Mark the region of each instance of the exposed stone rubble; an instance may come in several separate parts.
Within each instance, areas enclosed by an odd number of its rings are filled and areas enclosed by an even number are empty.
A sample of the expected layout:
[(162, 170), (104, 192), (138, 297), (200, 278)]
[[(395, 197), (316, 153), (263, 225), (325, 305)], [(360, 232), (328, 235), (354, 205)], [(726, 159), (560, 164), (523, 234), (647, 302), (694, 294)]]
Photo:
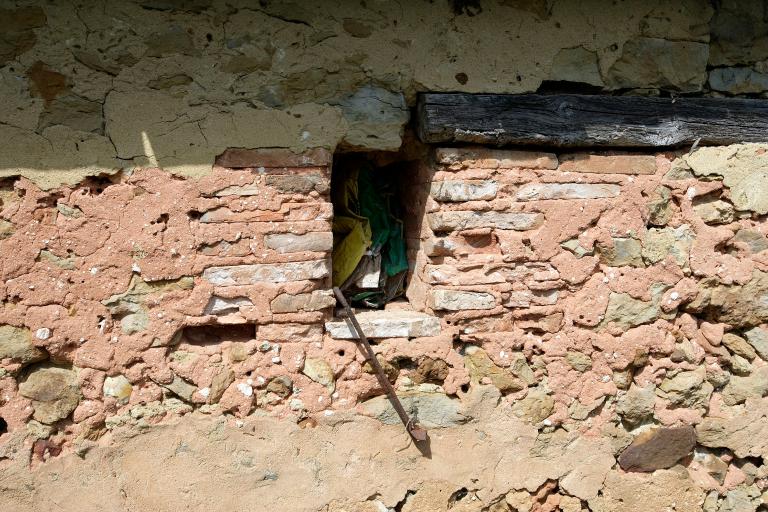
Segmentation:
[[(381, 363), (407, 409), (433, 434), (432, 456), (462, 438), (452, 469), (384, 487), (371, 481), (351, 494), (324, 494), (306, 510), (424, 509), (505, 510), (759, 510), (767, 481), (768, 317), (761, 298), (768, 293), (765, 222), (760, 201), (735, 202), (728, 173), (757, 176), (766, 146), (744, 145), (692, 152), (563, 154), (480, 149), (441, 149), (412, 168), (403, 202), (408, 208), (406, 231), (413, 267), (405, 302), (390, 303), (385, 310), (358, 314)], [(388, 429), (387, 460), (399, 451), (399, 420), (343, 318), (333, 318), (329, 255), (332, 248), (329, 154), (236, 150), (220, 156), (229, 164), (200, 179), (179, 179), (157, 169), (138, 169), (113, 181), (90, 182), (46, 192), (22, 177), (3, 196), (2, 218), (9, 226), (0, 248), (19, 257), (4, 259), (0, 327), (0, 413), (9, 431), (0, 435), (0, 465), (9, 471), (0, 483), (22, 505), (29, 463), (40, 471), (52, 465), (123, 446), (131, 436), (169, 436), (160, 426), (190, 415), (215, 436), (256, 424), (333, 436), (358, 426)], [(493, 454), (476, 474), (467, 464), (471, 445)], [(295, 434), (297, 449), (318, 450), (309, 434)], [(702, 204), (731, 204), (716, 221)], [(403, 467), (422, 470), (423, 460), (414, 454)], [(353, 436), (338, 445), (348, 450), (363, 438)], [(653, 498), (638, 500), (637, 489), (653, 489)]]

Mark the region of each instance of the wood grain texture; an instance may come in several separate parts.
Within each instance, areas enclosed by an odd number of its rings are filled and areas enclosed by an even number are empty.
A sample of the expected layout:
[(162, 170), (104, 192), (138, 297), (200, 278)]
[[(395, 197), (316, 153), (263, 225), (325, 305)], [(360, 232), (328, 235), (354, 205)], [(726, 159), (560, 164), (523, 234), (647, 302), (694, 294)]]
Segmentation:
[(565, 147), (605, 146), (620, 147), (662, 147), (688, 145), (699, 139), (701, 144), (729, 144), (741, 142), (759, 142), (768, 140), (768, 100), (725, 98), (657, 98), (630, 96), (466, 94), (458, 93), (427, 93), (420, 96), (418, 107), (418, 128), (421, 141), (428, 143), (474, 143), (494, 145), (541, 145)]

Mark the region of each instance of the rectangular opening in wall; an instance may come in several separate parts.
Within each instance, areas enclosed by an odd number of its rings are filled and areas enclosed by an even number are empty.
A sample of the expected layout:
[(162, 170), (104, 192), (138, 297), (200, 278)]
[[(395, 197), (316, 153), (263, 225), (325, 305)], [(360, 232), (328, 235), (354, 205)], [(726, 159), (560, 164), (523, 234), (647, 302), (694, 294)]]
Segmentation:
[(413, 170), (414, 163), (393, 160), (392, 156), (386, 157), (376, 154), (351, 153), (338, 155), (334, 160), (331, 185), (331, 194), (334, 211), (333, 285), (340, 288), (353, 306), (360, 308), (381, 309), (394, 302), (404, 302), (412, 263), (409, 258), (414, 252), (408, 241), (419, 240), (410, 237), (422, 216), (413, 212), (414, 190), (418, 189)]

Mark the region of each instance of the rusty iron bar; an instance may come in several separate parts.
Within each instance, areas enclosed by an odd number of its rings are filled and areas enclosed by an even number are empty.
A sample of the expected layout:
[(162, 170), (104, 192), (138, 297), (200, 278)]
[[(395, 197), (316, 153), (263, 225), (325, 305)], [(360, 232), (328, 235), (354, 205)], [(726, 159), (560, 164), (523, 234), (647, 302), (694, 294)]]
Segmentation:
[(414, 418), (410, 418), (398, 398), (395, 389), (389, 381), (384, 370), (378, 361), (374, 352), (370, 344), (347, 301), (341, 291), (338, 287), (334, 287), (333, 291), (338, 301), (345, 311), (347, 316), (355, 330), (358, 339), (363, 345), (368, 360), (374, 369), (381, 385), (385, 390), (390, 401), (410, 436), (416, 441), (425, 441), (427, 438), (427, 431), (418, 425)]

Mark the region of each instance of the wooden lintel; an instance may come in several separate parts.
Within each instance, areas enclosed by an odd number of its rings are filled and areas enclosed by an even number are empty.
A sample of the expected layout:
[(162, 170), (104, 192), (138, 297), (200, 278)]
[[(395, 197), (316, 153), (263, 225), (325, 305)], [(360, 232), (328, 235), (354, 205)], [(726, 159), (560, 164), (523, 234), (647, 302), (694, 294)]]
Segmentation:
[(420, 96), (418, 107), (418, 130), (422, 142), (440, 144), (472, 143), (498, 146), (519, 145), (570, 147), (604, 146), (609, 147), (664, 147), (688, 145), (700, 140), (701, 145), (711, 145), (768, 141), (768, 100), (727, 98), (662, 98), (631, 96), (571, 95), (427, 93)]

